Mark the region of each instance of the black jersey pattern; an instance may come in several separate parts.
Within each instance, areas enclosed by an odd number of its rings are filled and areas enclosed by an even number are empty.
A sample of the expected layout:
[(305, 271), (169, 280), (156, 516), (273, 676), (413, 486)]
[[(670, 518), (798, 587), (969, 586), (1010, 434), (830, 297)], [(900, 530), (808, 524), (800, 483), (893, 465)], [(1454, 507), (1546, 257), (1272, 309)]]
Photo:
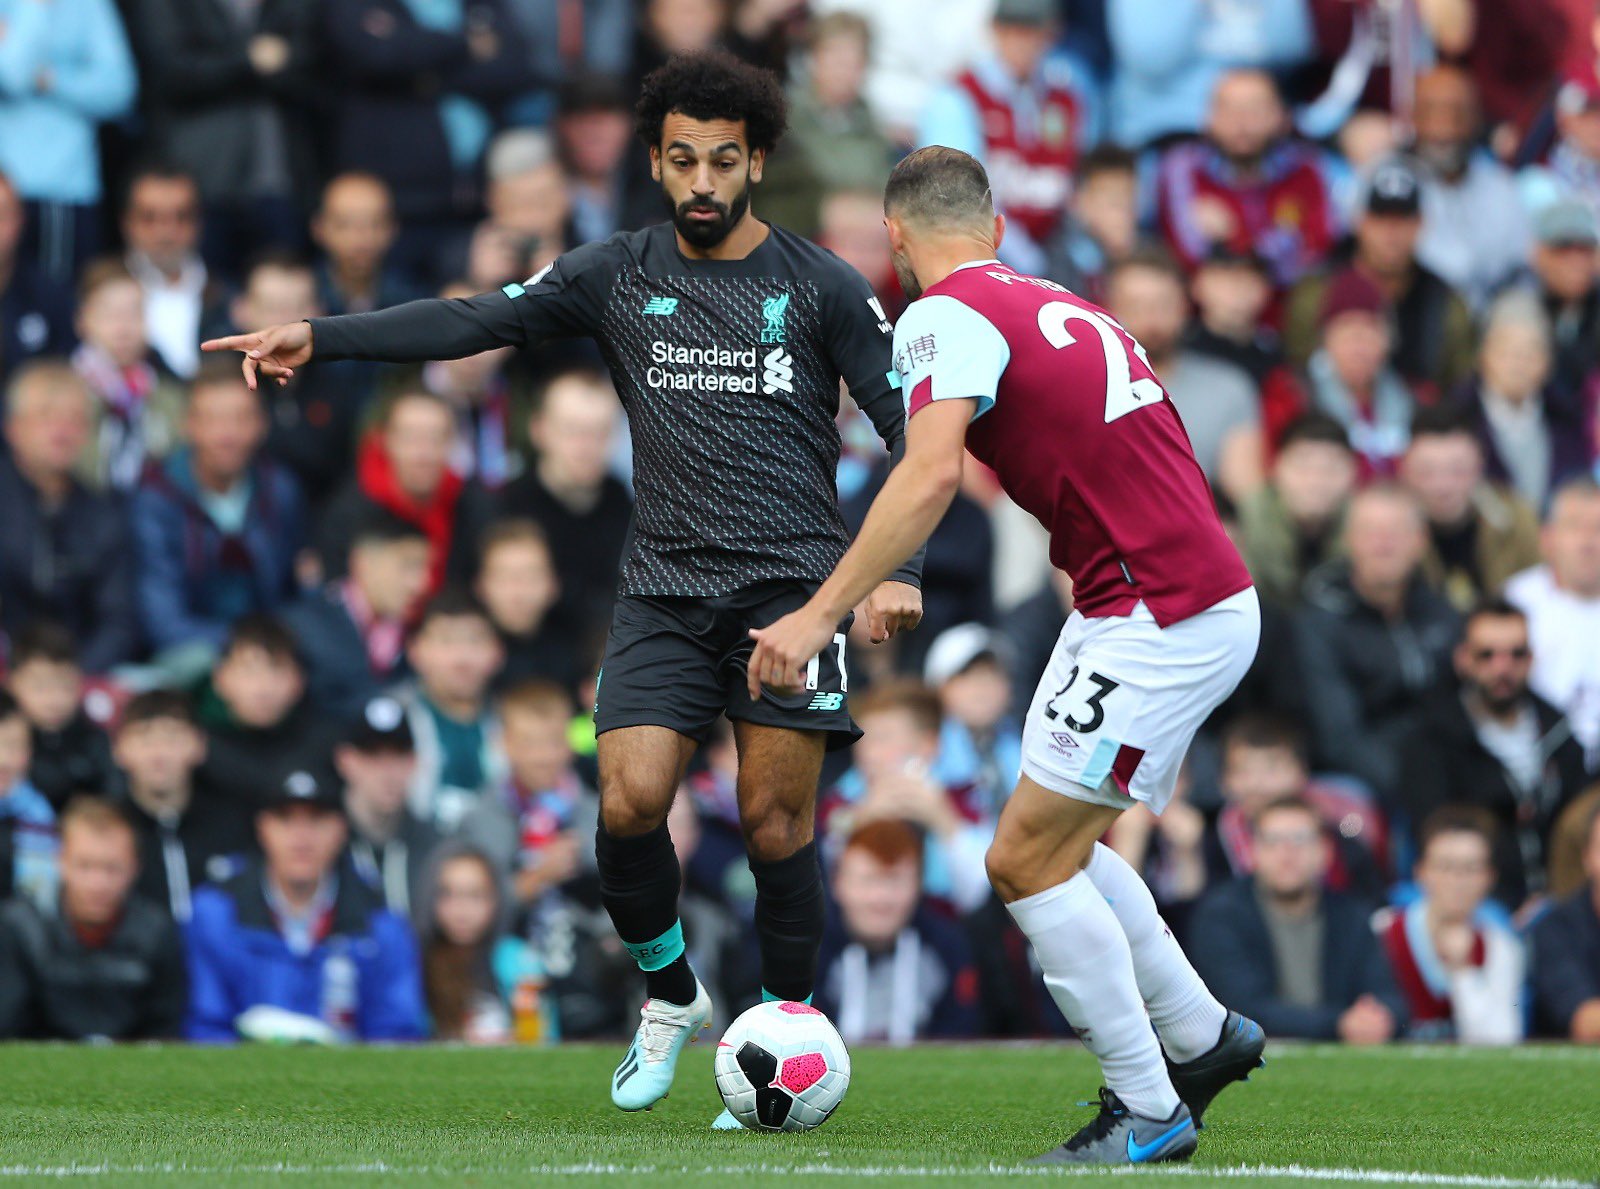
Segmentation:
[(635, 267), (618, 276), (599, 338), (627, 412), (633, 440), (636, 497), (635, 546), (623, 569), (625, 593), (716, 596), (769, 579), (797, 578), (820, 582), (831, 572), (849, 542), (838, 511), (835, 478), (841, 443), (836, 425), (840, 375), (826, 354), (818, 281), (801, 275), (758, 277), (689, 275), (652, 277)]
[[(837, 564), (849, 542), (837, 505), (836, 474), (841, 444), (836, 424), (842, 379), (895, 453), (900, 450), (905, 418), (892, 369), (892, 330), (866, 281), (829, 251), (776, 227), (748, 257), (734, 261), (689, 260), (679, 252), (672, 226), (665, 224), (577, 248), (525, 283), (469, 299), (421, 302), (378, 313), (312, 320), (317, 354), (361, 358), (447, 358), (504, 343), (532, 346), (552, 337), (585, 335), (598, 341), (629, 419), (634, 451), (635, 522), (620, 589), (627, 595), (716, 597), (778, 578), (821, 583)], [(916, 583), (920, 558), (895, 576)]]

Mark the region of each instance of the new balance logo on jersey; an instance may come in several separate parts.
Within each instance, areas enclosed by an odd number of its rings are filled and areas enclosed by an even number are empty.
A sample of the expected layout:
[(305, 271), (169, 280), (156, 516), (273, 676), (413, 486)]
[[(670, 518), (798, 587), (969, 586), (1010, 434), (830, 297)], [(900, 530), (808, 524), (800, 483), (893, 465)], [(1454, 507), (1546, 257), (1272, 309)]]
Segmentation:
[(643, 309), (642, 313), (646, 315), (669, 316), (674, 315), (680, 300), (675, 298), (653, 297), (648, 300)]
[(793, 394), (793, 361), (789, 354), (779, 348), (766, 355), (763, 361), (763, 381), (762, 390), (764, 394), (770, 395), (780, 391)]
[(844, 694), (836, 693), (816, 693), (806, 709), (812, 711), (821, 711), (830, 712), (839, 710), (844, 702)]

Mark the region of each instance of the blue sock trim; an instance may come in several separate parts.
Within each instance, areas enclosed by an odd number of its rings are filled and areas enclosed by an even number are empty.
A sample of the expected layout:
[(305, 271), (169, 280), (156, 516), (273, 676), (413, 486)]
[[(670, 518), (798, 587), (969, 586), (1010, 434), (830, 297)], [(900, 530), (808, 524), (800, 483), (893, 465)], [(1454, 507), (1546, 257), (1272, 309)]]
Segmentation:
[(625, 947), (643, 971), (650, 972), (662, 969), (680, 957), (685, 951), (681, 921), (675, 921), (670, 929), (651, 941), (640, 944), (623, 942)]
[[(768, 991), (763, 986), (762, 991), (762, 1003), (779, 1002), (786, 1001)], [(811, 1006), (813, 996), (809, 995), (801, 1002)]]

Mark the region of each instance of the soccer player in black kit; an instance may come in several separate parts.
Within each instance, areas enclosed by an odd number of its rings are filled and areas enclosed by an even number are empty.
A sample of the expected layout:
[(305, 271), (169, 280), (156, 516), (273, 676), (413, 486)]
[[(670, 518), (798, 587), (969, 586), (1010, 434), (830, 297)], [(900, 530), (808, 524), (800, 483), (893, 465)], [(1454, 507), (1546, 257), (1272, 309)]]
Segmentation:
[[(283, 382), (311, 358), (417, 361), (461, 357), (505, 345), (532, 347), (551, 337), (589, 336), (602, 348), (629, 419), (634, 445), (636, 521), (596, 695), (602, 814), (595, 844), (604, 902), (618, 932), (645, 974), (649, 995), (636, 1036), (612, 1080), (612, 1100), (624, 1110), (648, 1109), (668, 1092), (681, 1047), (708, 1023), (713, 1005), (686, 961), (676, 903), (682, 876), (664, 820), (686, 764), (720, 713), (733, 720), (739, 754), (738, 799), (753, 876), (764, 995), (781, 1001), (810, 998), (824, 921), (824, 896), (814, 836), (814, 804), (824, 751), (857, 737), (847, 707), (846, 621), (808, 669), (801, 693), (748, 695), (749, 634), (803, 605), (848, 547), (834, 486), (841, 441), (835, 425), (841, 378), (898, 459), (905, 425), (888, 321), (865, 279), (831, 253), (750, 214), (751, 189), (785, 126), (784, 100), (775, 77), (717, 51), (676, 57), (645, 80), (636, 119), (672, 214), (671, 222), (574, 249), (528, 281), (467, 299), (419, 301), (377, 312), (292, 323), (205, 343), (206, 350), (242, 350), (247, 381), (262, 375)], [(874, 641), (916, 626), (922, 615), (915, 561), (877, 589), (864, 606)], [(738, 1127), (726, 1111), (716, 1127)]]

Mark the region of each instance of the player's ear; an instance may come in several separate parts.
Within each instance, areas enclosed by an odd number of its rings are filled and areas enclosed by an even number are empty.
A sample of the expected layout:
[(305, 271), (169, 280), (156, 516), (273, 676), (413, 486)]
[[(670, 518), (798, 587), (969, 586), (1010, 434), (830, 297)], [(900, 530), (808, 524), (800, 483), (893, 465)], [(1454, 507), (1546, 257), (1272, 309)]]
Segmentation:
[(892, 216), (885, 216), (884, 223), (887, 231), (892, 252), (899, 253), (904, 250), (904, 235), (903, 226), (900, 220)]
[(1006, 227), (1006, 221), (1004, 215), (997, 212), (994, 219), (994, 237), (993, 244), (995, 249), (998, 250), (1004, 238)]
[(748, 175), (751, 183), (761, 183), (766, 153), (765, 149), (756, 149), (751, 151)]
[(653, 180), (658, 183), (662, 181), (662, 156), (661, 149), (656, 145), (651, 145), (649, 151), (651, 166), (651, 175)]

